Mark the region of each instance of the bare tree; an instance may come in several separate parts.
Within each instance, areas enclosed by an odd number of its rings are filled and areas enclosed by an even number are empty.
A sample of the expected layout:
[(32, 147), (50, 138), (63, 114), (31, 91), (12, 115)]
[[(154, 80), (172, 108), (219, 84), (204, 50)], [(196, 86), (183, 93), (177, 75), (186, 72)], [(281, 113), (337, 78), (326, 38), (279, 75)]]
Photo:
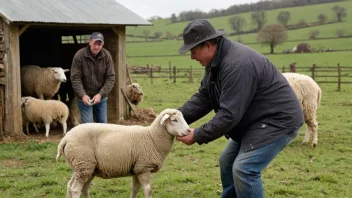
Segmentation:
[(243, 17), (239, 16), (235, 16), (230, 18), (229, 17), (229, 22), (231, 26), (231, 28), (237, 32), (237, 34), (240, 34), (241, 31), (246, 24), (246, 20)]
[(154, 35), (156, 39), (162, 39), (162, 34), (164, 33), (160, 32), (155, 32)]
[(267, 19), (266, 12), (264, 11), (260, 11), (256, 12), (253, 12), (251, 15), (251, 19), (253, 24), (257, 25), (257, 30), (260, 30), (267, 21)]
[(274, 49), (277, 45), (281, 44), (287, 40), (288, 36), (286, 29), (283, 24), (267, 24), (263, 26), (263, 27), (258, 33), (257, 37), (257, 41), (265, 45), (269, 45), (270, 47), (270, 53), (272, 54), (274, 53)]
[(319, 21), (319, 23), (321, 23), (322, 24), (327, 22), (328, 21), (328, 17), (324, 14), (322, 13), (317, 16), (317, 17)]
[(343, 22), (342, 21), (347, 15), (346, 9), (345, 7), (341, 7), (338, 5), (334, 6), (332, 9), (335, 13), (337, 17), (337, 19), (339, 22)]
[(336, 31), (336, 35), (340, 38), (344, 37), (344, 33), (345, 33), (344, 29), (337, 29)]
[(315, 29), (316, 30), (311, 30), (309, 33), (309, 39), (316, 39), (316, 38), (320, 33), (320, 31)]
[(150, 33), (150, 30), (146, 29), (143, 30), (143, 35), (145, 36), (145, 40), (146, 38), (147, 40)]
[(286, 27), (288, 22), (291, 18), (291, 13), (288, 11), (282, 11), (278, 14), (277, 19), (277, 21), (282, 24)]

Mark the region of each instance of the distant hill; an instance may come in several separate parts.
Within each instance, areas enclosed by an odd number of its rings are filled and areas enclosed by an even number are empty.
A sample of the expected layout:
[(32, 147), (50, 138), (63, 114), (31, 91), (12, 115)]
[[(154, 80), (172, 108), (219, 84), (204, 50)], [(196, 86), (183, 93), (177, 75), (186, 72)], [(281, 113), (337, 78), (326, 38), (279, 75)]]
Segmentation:
[[(297, 24), (299, 20), (303, 20), (309, 23), (314, 23), (318, 21), (317, 16), (322, 13), (328, 17), (328, 21), (336, 21), (336, 16), (331, 9), (336, 5), (346, 8), (347, 12), (347, 16), (344, 21), (349, 21), (349, 23), (342, 23), (344, 28), (348, 31), (352, 29), (352, 0), (347, 0), (347, 1), (313, 5), (307, 6), (288, 8), (278, 9), (274, 10), (266, 11), (267, 17), (267, 24), (273, 24), (278, 23), (276, 19), (277, 15), (282, 11), (287, 11), (291, 12), (291, 19), (288, 24), (290, 25)], [(152, 22), (154, 26), (127, 27), (127, 34), (129, 37), (126, 39), (135, 39), (130, 36), (133, 35), (139, 37), (143, 37), (146, 35), (142, 32), (149, 32), (149, 37), (154, 37), (156, 32), (161, 35), (161, 38), (165, 38), (169, 35), (177, 36), (181, 34), (184, 28), (189, 22), (170, 23), (170, 18), (157, 20)], [(233, 15), (230, 16), (211, 18), (208, 20), (218, 29), (223, 28), (227, 30), (228, 35), (234, 32), (231, 27), (228, 21), (230, 17), (235, 16)], [(250, 18), (251, 14), (250, 12), (246, 13), (238, 14), (246, 19), (247, 23), (246, 27), (243, 29), (246, 31), (252, 30), (255, 26), (251, 22)], [(332, 24), (331, 27), (336, 27), (336, 25)], [(323, 25), (326, 26), (330, 26), (330, 25)]]

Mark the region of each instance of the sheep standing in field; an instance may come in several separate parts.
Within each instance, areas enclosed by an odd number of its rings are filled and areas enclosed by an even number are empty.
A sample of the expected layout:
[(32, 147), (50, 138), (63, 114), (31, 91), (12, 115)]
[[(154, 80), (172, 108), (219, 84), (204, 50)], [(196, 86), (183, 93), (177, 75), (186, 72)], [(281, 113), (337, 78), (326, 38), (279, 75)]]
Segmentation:
[(31, 65), (27, 66), (23, 66), (21, 69), (21, 80), (22, 96), (30, 96), (42, 99), (51, 99), (58, 91), (60, 87), (61, 82), (66, 82), (65, 72), (70, 71), (67, 69), (63, 69), (59, 67), (54, 67), (42, 68), (38, 66)]
[(131, 103), (135, 105), (137, 105), (143, 101), (144, 96), (142, 88), (138, 83), (133, 83), (129, 85), (127, 85), (127, 96)]
[(284, 76), (288, 81), (290, 85), (293, 89), (301, 104), (304, 115), (305, 122), (307, 125), (306, 133), (302, 144), (306, 144), (309, 143), (310, 132), (313, 136), (312, 145), (314, 147), (316, 147), (318, 143), (318, 123), (316, 119), (316, 112), (320, 104), (322, 92), (321, 89), (315, 81), (310, 77), (306, 75), (295, 73), (283, 73)]
[(151, 198), (152, 194), (151, 181), (151, 174), (160, 170), (167, 155), (171, 150), (175, 136), (183, 136), (189, 134), (189, 127), (183, 117), (182, 113), (175, 109), (166, 109), (158, 115), (151, 125), (146, 127), (137, 125), (128, 126), (111, 124), (91, 123), (82, 124), (71, 129), (59, 143), (56, 159), (58, 160), (63, 153), (67, 162), (72, 169), (73, 173), (67, 187), (67, 197), (72, 198), (79, 198), (82, 191), (83, 197), (89, 197), (89, 190), (90, 184), (95, 176), (107, 179), (128, 176), (132, 176), (132, 187), (131, 198), (135, 198), (141, 185), (146, 198)]
[(67, 106), (63, 102), (55, 100), (43, 100), (37, 99), (33, 97), (22, 97), (21, 99), (24, 117), (26, 122), (26, 128), (27, 134), (29, 134), (28, 127), (29, 123), (44, 123), (46, 131), (46, 137), (50, 136), (49, 135), (50, 125), (53, 121), (58, 121), (62, 125), (63, 129), (63, 134), (66, 134), (67, 126), (66, 122), (69, 114), (69, 110)]

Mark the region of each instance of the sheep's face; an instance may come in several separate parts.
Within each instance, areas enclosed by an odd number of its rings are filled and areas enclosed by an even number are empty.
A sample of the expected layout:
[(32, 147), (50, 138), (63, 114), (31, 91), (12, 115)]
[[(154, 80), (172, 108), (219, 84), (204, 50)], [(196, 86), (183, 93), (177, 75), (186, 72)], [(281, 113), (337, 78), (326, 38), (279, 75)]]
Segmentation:
[(175, 111), (177, 112), (173, 113), (165, 113), (162, 117), (160, 121), (160, 124), (164, 126), (165, 126), (168, 132), (169, 133), (174, 136), (184, 136), (188, 134), (190, 129), (189, 126), (183, 117), (182, 113), (180, 111), (176, 110)]
[(21, 100), (21, 106), (24, 107), (27, 105), (28, 105), (29, 102), (32, 97), (22, 97)]
[(51, 71), (50, 69), (52, 76), (53, 74), (54, 79), (55, 79), (60, 82), (66, 82), (67, 79), (66, 78), (65, 72), (67, 72), (70, 70), (68, 69), (63, 69), (59, 67), (54, 67), (56, 68), (51, 68)]

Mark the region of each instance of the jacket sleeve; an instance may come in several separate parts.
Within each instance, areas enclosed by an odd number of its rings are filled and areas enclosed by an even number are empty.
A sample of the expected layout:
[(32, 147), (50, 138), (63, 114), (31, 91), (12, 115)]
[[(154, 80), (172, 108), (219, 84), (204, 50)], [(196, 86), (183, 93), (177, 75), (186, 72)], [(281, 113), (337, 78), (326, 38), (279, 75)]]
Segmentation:
[(82, 70), (83, 64), (78, 53), (76, 53), (73, 59), (71, 67), (71, 73), (70, 80), (71, 78), (72, 87), (74, 91), (79, 98), (80, 99), (82, 99), (83, 96), (86, 95), (82, 82), (82, 75), (83, 77)]
[(228, 65), (229, 66), (224, 65), (225, 70), (221, 74), (217, 82), (220, 83), (221, 88), (221, 92), (219, 102), (219, 108), (217, 112), (213, 118), (207, 123), (198, 128), (195, 129), (195, 141), (199, 144), (207, 143), (216, 139), (224, 135), (235, 128), (235, 126), (239, 123), (255, 94), (257, 89), (257, 77), (253, 75), (244, 69), (234, 68)]
[(202, 80), (201, 85), (198, 92), (196, 93), (181, 107), (179, 109), (182, 113), (187, 123), (190, 124), (196, 121), (201, 118), (207, 114), (213, 109), (209, 98), (208, 91), (204, 82), (204, 80)]
[(102, 96), (106, 95), (107, 96), (110, 91), (111, 91), (114, 86), (115, 80), (115, 74), (113, 61), (111, 56), (109, 52), (107, 51), (105, 51), (106, 57), (107, 58), (106, 63), (107, 64), (105, 78), (104, 84), (98, 93)]

